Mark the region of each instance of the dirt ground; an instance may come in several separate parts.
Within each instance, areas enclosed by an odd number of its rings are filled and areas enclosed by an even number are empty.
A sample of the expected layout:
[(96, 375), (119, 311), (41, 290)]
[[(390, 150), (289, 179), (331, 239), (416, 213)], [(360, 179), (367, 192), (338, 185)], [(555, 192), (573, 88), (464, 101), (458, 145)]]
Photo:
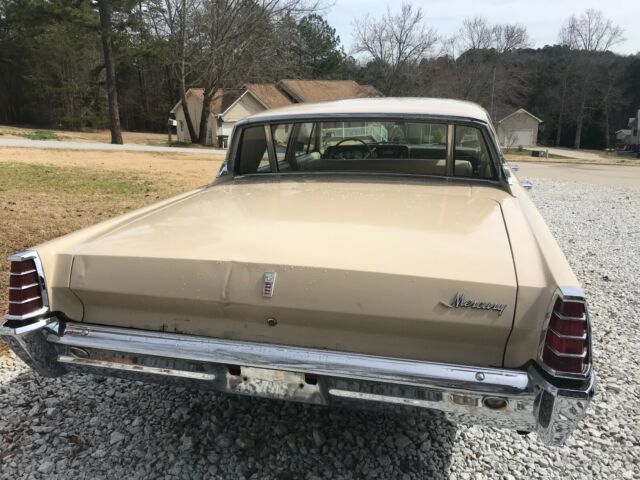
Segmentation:
[[(197, 187), (211, 181), (218, 170), (222, 160), (210, 154), (125, 152), (29, 149), (25, 148), (0, 148), (0, 310), (4, 311), (7, 305), (8, 255), (125, 212)], [(0, 341), (0, 355), (7, 352)]]

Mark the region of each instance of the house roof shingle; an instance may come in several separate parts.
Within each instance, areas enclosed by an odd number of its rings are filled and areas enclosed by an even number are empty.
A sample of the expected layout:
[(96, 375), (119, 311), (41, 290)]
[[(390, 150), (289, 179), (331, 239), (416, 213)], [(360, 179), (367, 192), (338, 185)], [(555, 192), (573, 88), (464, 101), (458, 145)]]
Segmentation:
[(276, 86), (276, 84), (270, 83), (264, 83), (260, 84), (256, 83), (247, 83), (244, 87), (261, 103), (268, 109), (276, 108), (286, 106), (292, 103), (291, 99)]
[[(218, 115), (222, 113), (244, 93), (244, 89), (218, 89), (211, 100), (210, 105), (210, 112), (215, 115)], [(198, 100), (203, 101), (204, 99), (204, 88), (191, 88), (187, 91), (187, 95), (194, 95)], [(178, 102), (171, 111), (173, 114), (181, 104), (181, 101)]]
[(375, 87), (368, 85), (361, 85), (352, 80), (301, 80), (285, 79), (278, 82), (277, 86), (288, 94), (297, 102), (317, 102), (356, 98), (379, 97), (383, 96)]

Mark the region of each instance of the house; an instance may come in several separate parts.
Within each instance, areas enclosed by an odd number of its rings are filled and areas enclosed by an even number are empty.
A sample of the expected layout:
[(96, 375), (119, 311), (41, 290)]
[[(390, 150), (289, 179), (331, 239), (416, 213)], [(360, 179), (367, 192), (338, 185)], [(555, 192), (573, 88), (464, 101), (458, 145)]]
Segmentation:
[(543, 121), (524, 109), (520, 108), (497, 122), (497, 132), (499, 141), (501, 145), (508, 148), (519, 147), (532, 147), (536, 145), (537, 141), (539, 124)]
[[(225, 146), (236, 122), (248, 116), (268, 109), (272, 109), (296, 103), (325, 101), (352, 98), (381, 97), (381, 93), (371, 85), (362, 85), (350, 80), (290, 80), (286, 79), (275, 83), (247, 83), (240, 89), (220, 89), (215, 93), (210, 105), (210, 113), (207, 125), (207, 145)], [(198, 133), (204, 96), (204, 90), (200, 88), (191, 88), (186, 93), (186, 99), (194, 128)], [(177, 123), (176, 134), (179, 142), (189, 143), (190, 139), (181, 100), (170, 111)]]
[(616, 145), (623, 148), (628, 146), (632, 144), (633, 130), (631, 129), (620, 129), (615, 132)]

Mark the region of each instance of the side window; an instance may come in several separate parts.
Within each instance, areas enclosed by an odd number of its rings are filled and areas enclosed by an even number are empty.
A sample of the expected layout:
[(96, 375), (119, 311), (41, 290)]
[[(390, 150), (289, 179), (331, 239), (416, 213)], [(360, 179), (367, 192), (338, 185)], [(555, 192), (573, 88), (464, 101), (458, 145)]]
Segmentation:
[(267, 173), (271, 172), (264, 127), (260, 126), (250, 127), (243, 129), (242, 136), (239, 144), (238, 161), (238, 165), (237, 170), (239, 174), (263, 173)]
[(293, 154), (295, 158), (295, 162), (299, 170), (305, 169), (306, 165), (313, 160), (319, 160), (321, 157), (316, 140), (316, 136), (317, 124), (311, 123), (305, 123), (297, 125), (296, 135), (293, 142)]
[(287, 146), (291, 132), (293, 128), (293, 124), (281, 124), (279, 125), (272, 125), (271, 129), (273, 142), (277, 161), (279, 163), (284, 162), (286, 158), (286, 154)]
[(455, 128), (454, 161), (454, 176), (462, 177), (481, 178), (494, 178), (494, 173), (490, 155), (486, 144), (480, 130), (474, 127), (458, 125)]

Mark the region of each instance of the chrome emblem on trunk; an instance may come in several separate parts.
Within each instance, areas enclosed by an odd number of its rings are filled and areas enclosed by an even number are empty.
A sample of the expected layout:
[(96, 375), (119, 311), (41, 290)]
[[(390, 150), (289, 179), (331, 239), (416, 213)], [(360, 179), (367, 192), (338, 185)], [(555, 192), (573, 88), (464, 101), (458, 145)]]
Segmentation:
[(466, 299), (463, 293), (457, 292), (449, 304), (441, 300), (439, 303), (448, 308), (467, 308), (497, 311), (500, 317), (508, 305), (503, 304), (488, 302), (484, 302)]
[(263, 293), (263, 297), (272, 297), (275, 283), (276, 276), (276, 272), (264, 272)]

